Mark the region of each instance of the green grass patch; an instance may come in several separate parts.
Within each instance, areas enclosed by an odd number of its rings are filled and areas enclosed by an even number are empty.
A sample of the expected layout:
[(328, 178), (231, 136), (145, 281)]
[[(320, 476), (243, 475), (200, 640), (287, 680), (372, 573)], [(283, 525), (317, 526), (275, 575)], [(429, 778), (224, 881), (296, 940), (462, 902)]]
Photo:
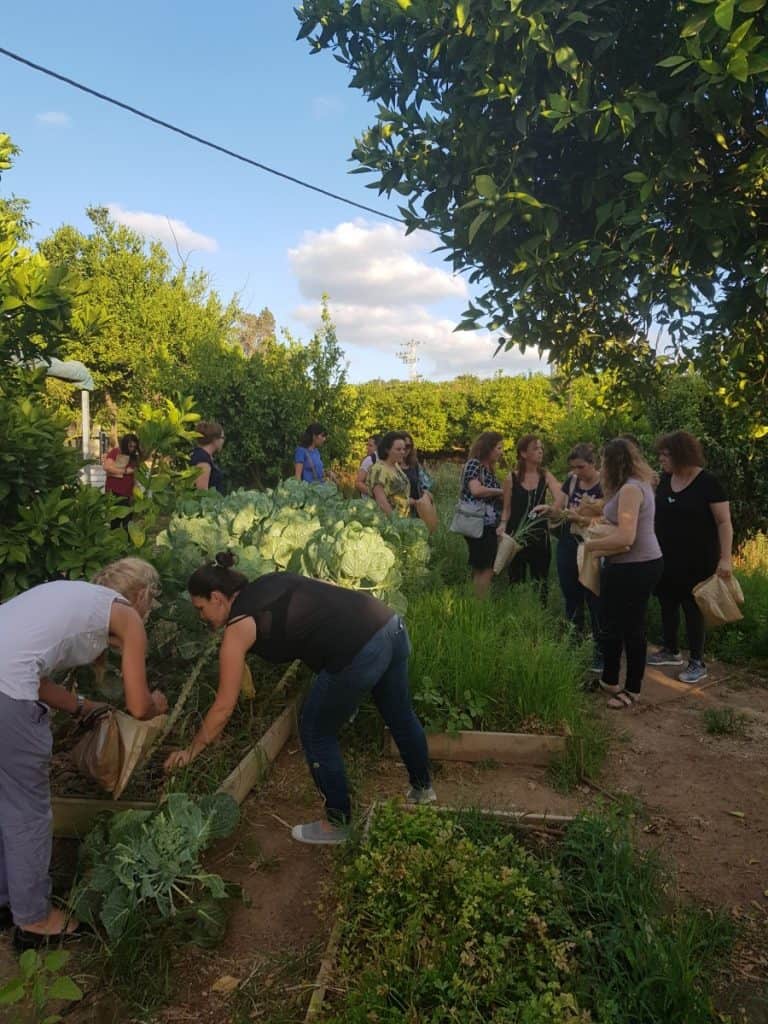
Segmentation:
[(642, 1021), (684, 1021), (688, 1024), (713, 1024), (717, 1020), (709, 990), (712, 966), (728, 951), (732, 930), (726, 918), (669, 903), (664, 881), (667, 876), (657, 859), (635, 851), (625, 819), (586, 817), (577, 820), (554, 851), (532, 849), (498, 821), (471, 813), (454, 817), (423, 808), (409, 815), (387, 804), (376, 811), (365, 846), (347, 855), (340, 882), (343, 930), (329, 1011), (322, 1018), (325, 1024), (410, 1024), (419, 1021), (471, 1024), (632, 1024)]
[(708, 708), (701, 712), (705, 730), (708, 734), (716, 736), (728, 736), (736, 738), (747, 738), (749, 731), (749, 720), (748, 716), (732, 708), (725, 707), (721, 708)]
[(447, 588), (413, 598), (407, 618), (413, 649), (410, 669), (415, 702), (429, 728), (447, 730), (466, 728), (513, 731), (524, 726), (559, 731), (565, 724), (576, 732), (582, 724), (587, 706), (582, 687), (591, 652), (588, 644), (574, 642), (571, 632), (557, 615), (542, 607), (533, 589), (520, 585), (491, 600), (479, 602), (463, 588)]

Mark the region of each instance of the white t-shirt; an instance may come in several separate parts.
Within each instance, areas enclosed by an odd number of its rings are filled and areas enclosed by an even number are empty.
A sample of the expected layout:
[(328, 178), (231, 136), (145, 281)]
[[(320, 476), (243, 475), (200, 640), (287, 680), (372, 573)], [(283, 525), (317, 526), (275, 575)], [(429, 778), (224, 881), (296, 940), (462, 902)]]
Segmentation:
[(0, 605), (0, 692), (14, 700), (37, 700), (39, 681), (53, 672), (91, 663), (108, 647), (109, 623), (112, 605), (117, 600), (127, 603), (121, 595), (112, 589), (81, 581), (55, 581), (40, 585)]
[(360, 470), (364, 472), (367, 475), (370, 471), (375, 461), (373, 455), (367, 455), (362, 461), (360, 465)]

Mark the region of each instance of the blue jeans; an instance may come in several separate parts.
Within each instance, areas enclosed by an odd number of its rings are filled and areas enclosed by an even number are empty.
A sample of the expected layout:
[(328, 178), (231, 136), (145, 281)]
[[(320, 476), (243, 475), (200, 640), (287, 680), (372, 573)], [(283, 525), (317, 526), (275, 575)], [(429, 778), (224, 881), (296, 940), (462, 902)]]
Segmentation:
[(431, 784), (426, 736), (411, 704), (408, 676), (408, 662), (411, 648), (405, 624), (396, 614), (363, 647), (348, 666), (337, 672), (320, 671), (315, 677), (302, 709), (299, 730), (305, 756), (313, 778), (325, 801), (327, 818), (336, 824), (349, 821), (351, 810), (347, 780), (337, 736), (340, 729), (369, 694), (386, 723), (399, 750), (413, 788), (427, 788)]
[(585, 620), (584, 607), (586, 603), (590, 617), (592, 635), (596, 648), (600, 650), (600, 598), (580, 583), (577, 559), (577, 542), (572, 535), (566, 534), (558, 541), (556, 557), (558, 576), (565, 603), (566, 617), (579, 631), (583, 630)]

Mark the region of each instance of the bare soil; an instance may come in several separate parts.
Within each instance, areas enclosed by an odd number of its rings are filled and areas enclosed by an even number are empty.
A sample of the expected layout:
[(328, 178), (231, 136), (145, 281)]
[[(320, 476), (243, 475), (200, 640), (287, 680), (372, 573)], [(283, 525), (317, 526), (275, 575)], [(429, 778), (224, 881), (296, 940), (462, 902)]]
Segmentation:
[[(768, 1024), (768, 679), (714, 664), (707, 680), (696, 688), (678, 683), (671, 670), (648, 670), (641, 704), (625, 711), (607, 711), (601, 694), (594, 697), (595, 713), (606, 718), (614, 739), (599, 785), (582, 786), (568, 795), (554, 791), (544, 769), (491, 765), (447, 764), (437, 766), (435, 785), (442, 804), (568, 815), (603, 801), (626, 803), (634, 810), (641, 843), (660, 850), (672, 866), (681, 895), (726, 909), (744, 925), (744, 934), (731, 965), (723, 965), (723, 1004), (739, 1023)], [(249, 902), (235, 907), (225, 944), (216, 951), (185, 950), (176, 974), (174, 1003), (155, 1018), (164, 1024), (176, 1022), (295, 1024), (302, 1021), (312, 982), (333, 919), (333, 851), (294, 843), (288, 826), (319, 816), (321, 807), (296, 741), (290, 741), (263, 787), (244, 804), (242, 823), (234, 839), (216, 851), (211, 867), (242, 886)], [(362, 802), (404, 794), (408, 782), (399, 761), (351, 756), (350, 775)], [(705, 732), (704, 709), (728, 707), (748, 718), (747, 737), (713, 736)], [(0, 940), (0, 981), (9, 975), (13, 961), (5, 939)], [(77, 1020), (109, 1020), (95, 1008), (77, 1014)], [(227, 994), (215, 988), (226, 977), (236, 980), (237, 988)]]

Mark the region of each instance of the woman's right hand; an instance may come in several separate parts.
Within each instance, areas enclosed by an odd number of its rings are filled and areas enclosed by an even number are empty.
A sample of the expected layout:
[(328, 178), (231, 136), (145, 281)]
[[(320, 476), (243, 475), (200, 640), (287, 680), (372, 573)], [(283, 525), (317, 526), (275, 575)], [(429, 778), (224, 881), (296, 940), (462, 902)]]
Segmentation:
[(150, 692), (150, 697), (155, 708), (153, 717), (166, 713), (168, 709), (168, 702), (165, 694), (161, 691), (156, 689)]
[(506, 523), (500, 523), (496, 530), (496, 534), (498, 538), (502, 538), (506, 533)]

